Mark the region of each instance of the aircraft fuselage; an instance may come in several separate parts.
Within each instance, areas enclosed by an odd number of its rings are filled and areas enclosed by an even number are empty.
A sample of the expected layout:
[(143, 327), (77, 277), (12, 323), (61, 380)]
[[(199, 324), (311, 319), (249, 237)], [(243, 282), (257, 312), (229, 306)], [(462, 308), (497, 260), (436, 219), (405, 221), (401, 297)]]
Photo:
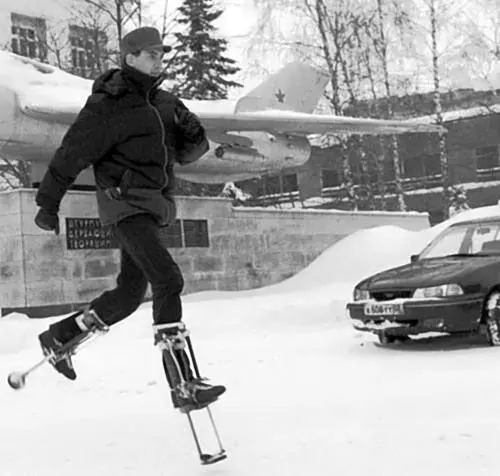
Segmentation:
[[(310, 146), (307, 138), (262, 132), (234, 132), (229, 135), (221, 134), (217, 135), (218, 142), (210, 141), (210, 149), (204, 157), (192, 164), (176, 167), (176, 172), (179, 177), (195, 182), (208, 183), (222, 183), (256, 177), (266, 173), (276, 172), (284, 168), (295, 167), (303, 164), (310, 158)], [(23, 113), (20, 109), (15, 93), (8, 88), (0, 86), (0, 157), (12, 160), (39, 162), (48, 164), (62, 140), (68, 125), (42, 120)]]
[[(310, 146), (307, 138), (262, 132), (232, 133), (228, 140), (222, 135), (219, 142), (210, 141), (210, 149), (205, 156), (193, 164), (177, 167), (176, 172), (179, 177), (195, 182), (210, 183), (221, 183), (249, 178), (291, 167), (302, 165), (310, 158)], [(0, 87), (1, 106), (0, 111), (0, 156), (7, 159), (40, 162), (48, 164), (69, 126), (54, 122), (40, 120), (25, 114), (20, 110), (14, 93), (9, 89)]]

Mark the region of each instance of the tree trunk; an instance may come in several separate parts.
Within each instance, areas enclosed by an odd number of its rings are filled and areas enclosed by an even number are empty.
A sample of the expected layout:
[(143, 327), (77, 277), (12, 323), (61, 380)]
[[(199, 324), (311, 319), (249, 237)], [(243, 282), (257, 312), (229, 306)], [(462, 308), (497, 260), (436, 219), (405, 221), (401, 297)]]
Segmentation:
[(384, 153), (385, 145), (384, 141), (383, 136), (379, 136), (380, 150), (380, 154), (376, 154), (375, 158), (375, 162), (377, 174), (377, 188), (379, 196), (379, 210), (387, 210), (386, 193), (385, 173), (384, 164)]
[(356, 198), (359, 202), (363, 201), (368, 207), (368, 209), (373, 210), (376, 208), (373, 188), (371, 181), (371, 179), (368, 162), (368, 156), (366, 152), (365, 144), (362, 137), (358, 136), (354, 136), (353, 139), (355, 149), (358, 153), (361, 176), (359, 180), (359, 190), (363, 193), (357, 193)]
[[(332, 91), (332, 95), (331, 102), (336, 115), (342, 115), (342, 111), (339, 94), (338, 61), (339, 55), (335, 54), (335, 61), (332, 55), (330, 49), (327, 32), (327, 27), (325, 23), (329, 17), (329, 13), (323, 0), (316, 0), (315, 5), (315, 9), (317, 25), (320, 34), (322, 45), (322, 49), (327, 66), (330, 74)], [(358, 209), (357, 195), (354, 186), (347, 144), (347, 137), (339, 138), (342, 152), (341, 167), (343, 178), (342, 182), (348, 198), (354, 211)], [(331, 31), (332, 36), (336, 34), (336, 31)]]
[[(378, 208), (381, 210), (387, 210), (386, 195), (386, 189), (384, 167), (384, 153), (385, 147), (384, 136), (380, 135), (379, 140), (380, 153), (374, 152), (374, 160), (377, 180), (376, 187), (379, 196), (378, 201)], [(366, 50), (365, 55), (366, 67), (375, 109), (375, 116), (379, 118), (379, 110), (378, 97), (375, 85), (375, 80), (368, 50)]]
[(398, 137), (393, 134), (391, 142), (391, 148), (393, 163), (395, 183), (396, 194), (398, 203), (398, 207), (400, 211), (405, 211), (407, 210), (402, 183), (399, 152)]
[(142, 2), (141, 0), (137, 0), (137, 10), (138, 22), (138, 26), (141, 27), (142, 25)]
[(119, 46), (121, 44), (122, 36), (123, 36), (122, 31), (123, 27), (122, 6), (122, 0), (116, 0), (116, 18), (117, 34), (118, 42)]
[(340, 99), (338, 95), (339, 89), (337, 66), (335, 64), (330, 49), (324, 21), (324, 17), (327, 13), (326, 8), (322, 0), (316, 0), (315, 7), (317, 24), (321, 39), (323, 55), (329, 71), (332, 94), (331, 103), (334, 109), (335, 115), (341, 115)]
[[(441, 126), (443, 125), (442, 108), (441, 104), (439, 68), (437, 46), (437, 22), (435, 4), (435, 0), (430, 0), (430, 11), (432, 46), (433, 78), (434, 80), (434, 104), (436, 116), (436, 123)], [(443, 215), (445, 220), (449, 217), (450, 197), (450, 182), (448, 166), (447, 143), (447, 138), (445, 132), (439, 132), (439, 149), (443, 188)]]
[(162, 23), (162, 25), (161, 34), (163, 40), (167, 34), (167, 28), (168, 8), (168, 0), (164, 0), (164, 5)]
[[(384, 158), (385, 145), (384, 136), (380, 135), (378, 138), (379, 142), (379, 150), (373, 150), (373, 159), (376, 175), (376, 185), (371, 187), (375, 209), (387, 210), (385, 177)], [(380, 113), (379, 100), (376, 88), (376, 85), (369, 49), (366, 49), (364, 56), (366, 69), (372, 95), (375, 112), (375, 117), (380, 117)], [(376, 194), (378, 194), (378, 201), (377, 199)]]
[[(393, 116), (391, 89), (389, 77), (387, 55), (387, 44), (384, 29), (383, 4), (383, 0), (377, 0), (377, 6), (380, 35), (380, 47), (383, 70), (384, 82), (387, 98), (387, 119), (391, 119)], [(394, 170), (395, 184), (398, 206), (401, 211), (406, 211), (406, 206), (403, 187), (402, 188), (401, 166), (400, 161), (398, 141), (397, 136), (392, 136), (391, 147), (392, 158)]]
[(345, 192), (353, 211), (357, 211), (359, 207), (358, 206), (358, 198), (357, 193), (354, 186), (353, 176), (350, 163), (347, 143), (347, 139), (344, 135), (340, 140), (341, 150), (341, 168), (343, 179), (343, 184)]

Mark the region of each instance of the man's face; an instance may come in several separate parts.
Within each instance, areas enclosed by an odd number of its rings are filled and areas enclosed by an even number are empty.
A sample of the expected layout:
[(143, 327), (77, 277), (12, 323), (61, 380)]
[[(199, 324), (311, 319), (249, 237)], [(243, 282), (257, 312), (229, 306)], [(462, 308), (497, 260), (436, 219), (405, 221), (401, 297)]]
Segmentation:
[(160, 49), (150, 50), (151, 51), (142, 50), (138, 56), (133, 55), (131, 54), (127, 55), (127, 61), (128, 65), (148, 75), (153, 77), (157, 77), (161, 74), (162, 70), (162, 61), (164, 56), (164, 52)]

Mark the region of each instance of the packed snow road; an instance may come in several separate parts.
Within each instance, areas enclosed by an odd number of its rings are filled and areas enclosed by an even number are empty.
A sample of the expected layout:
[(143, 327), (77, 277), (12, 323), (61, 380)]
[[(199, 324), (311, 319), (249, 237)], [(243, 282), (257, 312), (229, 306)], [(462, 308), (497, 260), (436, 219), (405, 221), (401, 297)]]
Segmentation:
[[(149, 306), (77, 355), (74, 362), (80, 378), (74, 383), (62, 379), (49, 366), (34, 374), (23, 391), (15, 392), (5, 384), (0, 391), (0, 475), (7, 475), (192, 475), (205, 474), (250, 475), (367, 475), (498, 475), (498, 451), (500, 411), (496, 396), (500, 394), (500, 349), (487, 347), (480, 338), (445, 338), (384, 348), (374, 345), (377, 339), (356, 333), (340, 318), (335, 323), (330, 314), (332, 307), (313, 299), (288, 307), (277, 296), (263, 298), (257, 307), (262, 313), (253, 319), (249, 314), (250, 302), (237, 300), (194, 302), (187, 305), (189, 323), (203, 374), (228, 386), (228, 392), (212, 407), (229, 457), (213, 467), (200, 467), (185, 416), (172, 410), (157, 350), (152, 346)], [(24, 334), (25, 340), (1, 356), (0, 374), (31, 364), (40, 356), (35, 341), (36, 332), (47, 322), (27, 322), (23, 317), (14, 317), (1, 323), (4, 333)], [(203, 412), (196, 412), (196, 420), (202, 422)]]

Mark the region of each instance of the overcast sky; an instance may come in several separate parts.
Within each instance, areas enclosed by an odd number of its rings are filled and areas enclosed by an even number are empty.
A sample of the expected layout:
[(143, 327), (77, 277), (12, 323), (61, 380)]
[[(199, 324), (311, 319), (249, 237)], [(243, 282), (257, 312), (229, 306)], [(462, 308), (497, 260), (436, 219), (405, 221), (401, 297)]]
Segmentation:
[[(236, 60), (243, 71), (235, 79), (244, 84), (244, 88), (231, 93), (231, 97), (239, 96), (254, 87), (262, 80), (263, 76), (255, 77), (255, 69), (249, 69), (249, 64), (253, 59), (253, 66), (261, 63), (262, 69), (272, 73), (284, 65), (278, 54), (272, 54), (259, 60), (248, 57), (247, 49), (250, 43), (249, 38), (250, 34), (255, 32), (258, 12), (254, 6), (254, 0), (219, 0), (219, 4), (224, 11), (217, 24), (220, 34), (229, 41), (228, 56)], [(500, 66), (490, 64), (470, 64), (466, 68), (462, 61), (454, 61), (450, 62), (450, 58), (443, 58), (441, 67), (447, 70), (442, 79), (442, 88), (458, 88), (471, 87), (477, 89), (488, 89), (492, 86), (500, 88)], [(415, 66), (410, 58), (405, 58), (406, 65), (398, 65), (397, 73), (405, 75), (405, 70), (413, 79), (417, 73), (419, 79), (417, 88), (420, 92), (431, 89), (433, 85), (432, 77)], [(447, 22), (441, 19), (442, 27), (440, 31), (438, 48), (444, 53), (449, 49), (452, 42), (449, 37), (457, 34), (448, 32)], [(467, 0), (457, 0), (453, 2), (447, 2), (446, 18), (453, 19), (459, 14), (463, 14)], [(424, 7), (415, 0), (413, 15), (416, 22), (421, 15), (421, 20), (427, 27), (428, 17), (428, 6)], [(482, 11), (478, 7), (483, 3), (488, 4), (494, 0), (475, 0), (476, 5), (474, 17), (479, 28), (481, 24), (480, 19), (482, 13), (491, 13), (490, 9), (486, 8)], [(149, 0), (151, 10), (157, 12), (158, 18), (162, 17), (165, 4), (165, 0)], [(182, 0), (167, 0), (168, 12), (171, 16), (182, 3)], [(281, 29), (288, 24), (294, 29), (292, 19), (283, 18), (283, 14), (278, 13), (279, 28)], [(488, 81), (479, 78), (484, 75), (480, 69), (488, 70)], [(484, 16), (485, 28), (491, 21), (490, 17)], [(426, 40), (422, 46), (423, 49), (429, 49)], [(429, 57), (428, 67), (430, 72), (431, 61)]]

